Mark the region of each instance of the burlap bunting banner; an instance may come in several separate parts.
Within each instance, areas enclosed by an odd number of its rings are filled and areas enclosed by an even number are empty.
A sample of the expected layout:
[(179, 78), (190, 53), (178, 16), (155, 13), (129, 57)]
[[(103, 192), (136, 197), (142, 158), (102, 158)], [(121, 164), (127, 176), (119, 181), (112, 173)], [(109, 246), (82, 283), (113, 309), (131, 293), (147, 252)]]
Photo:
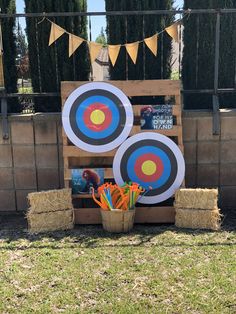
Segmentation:
[[(95, 42), (91, 42), (84, 39), (78, 36), (72, 34), (68, 32), (58, 25), (48, 20), (51, 24), (51, 29), (49, 41), (49, 46), (51, 45), (65, 33), (69, 35), (69, 56), (70, 58), (73, 54), (80, 46), (85, 40), (88, 44), (90, 54), (91, 64), (95, 61), (99, 54), (103, 46), (103, 45)], [(139, 43), (145, 42), (146, 45), (155, 56), (157, 56), (158, 48), (158, 32), (152, 36), (139, 41), (122, 45), (123, 44), (112, 45), (108, 45), (108, 51), (109, 57), (113, 66), (115, 66), (120, 52), (121, 46), (125, 46), (128, 54), (135, 65), (136, 64), (138, 55)], [(172, 37), (178, 44), (179, 40), (179, 26), (182, 20), (179, 20), (172, 25), (166, 28), (161, 32), (166, 31), (168, 35)]]

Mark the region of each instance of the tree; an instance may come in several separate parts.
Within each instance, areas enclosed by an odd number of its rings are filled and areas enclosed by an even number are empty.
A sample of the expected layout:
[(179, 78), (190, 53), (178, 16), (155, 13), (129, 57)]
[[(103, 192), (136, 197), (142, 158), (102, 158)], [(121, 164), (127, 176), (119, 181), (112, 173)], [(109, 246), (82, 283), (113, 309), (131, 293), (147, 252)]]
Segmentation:
[[(166, 79), (170, 77), (171, 67), (171, 39), (168, 35), (163, 33), (159, 36), (158, 47), (158, 55), (156, 58), (145, 44), (140, 44), (139, 49), (137, 62), (135, 66), (126, 54), (125, 47), (122, 47), (115, 67), (110, 66), (110, 71), (111, 79), (119, 80), (130, 79)], [(149, 37), (160, 31), (171, 24), (173, 20), (173, 16), (167, 15), (152, 15), (148, 16), (107, 16), (107, 28), (108, 44), (123, 44), (127, 42), (133, 42), (143, 40), (143, 38)], [(118, 1), (112, 0), (106, 0), (106, 11), (128, 11), (147, 10), (168, 9), (172, 8), (173, 0), (168, 0), (159, 1), (151, 0), (132, 0), (128, 1), (122, 0)]]
[[(60, 38), (52, 46), (48, 47), (49, 36), (51, 24), (48, 21), (38, 24), (40, 19), (36, 19), (29, 18), (27, 21), (27, 35), (29, 46), (29, 57), (32, 82), (34, 92), (60, 92), (60, 81), (77, 80), (88, 80), (90, 69), (87, 46), (85, 42), (81, 45), (71, 58), (69, 58), (68, 45), (68, 36), (66, 33)], [(43, 0), (39, 1), (25, 0), (26, 12), (82, 12), (87, 10), (87, 5), (86, 0), (71, 0), (67, 1), (59, 0)], [(59, 25), (67, 31), (71, 33), (79, 36), (85, 39), (87, 38), (87, 21), (86, 17), (76, 16), (78, 17), (64, 17), (52, 18), (52, 21)], [(60, 111), (60, 99), (56, 100), (48, 99), (47, 101), (44, 99), (36, 104), (36, 111)]]
[(17, 58), (22, 58), (27, 55), (28, 51), (28, 45), (26, 39), (26, 37), (22, 30), (21, 25), (18, 23), (16, 35), (16, 44)]
[(26, 56), (21, 57), (19, 61), (18, 60), (17, 70), (18, 78), (21, 79), (21, 84), (23, 88), (24, 86), (24, 85), (23, 81), (29, 79), (29, 73), (30, 75), (29, 68), (29, 61), (28, 54), (24, 55)]
[[(202, 14), (200, 15), (192, 15), (188, 18), (184, 19), (184, 44), (182, 66), (182, 72), (183, 86), (185, 90), (192, 89), (214, 89), (214, 70), (215, 48), (215, 36), (216, 14)], [(236, 43), (235, 38), (236, 34), (235, 29), (236, 23), (235, 14), (223, 14), (221, 17), (220, 42), (219, 84), (219, 88), (225, 88), (234, 87), (235, 72), (236, 64), (236, 58), (234, 57), (236, 49)], [(184, 5), (185, 9), (231, 8), (235, 8), (236, 4), (236, 0), (185, 0)], [(184, 99), (185, 109), (193, 109), (212, 108), (212, 95), (200, 94), (185, 94)], [(224, 94), (220, 98), (220, 105), (223, 107), (236, 107), (236, 96)]]
[[(14, 29), (15, 27), (15, 18), (6, 18), (1, 20), (2, 28), (3, 47), (4, 53), (3, 57), (4, 71), (5, 86), (7, 93), (17, 93), (17, 82), (16, 59), (16, 49)], [(0, 0), (0, 7), (3, 13), (15, 13), (15, 0)], [(16, 100), (12, 99), (7, 101), (9, 106), (8, 111), (11, 112), (19, 112), (19, 107)]]
[(107, 45), (107, 41), (104, 31), (103, 27), (102, 26), (100, 34), (98, 36), (95, 41), (97, 41), (95, 42), (102, 44), (105, 48)]
[(16, 60), (17, 70), (17, 74), (18, 78), (21, 78), (22, 82), (22, 88), (23, 86), (23, 80), (29, 78), (29, 66), (28, 49), (28, 45), (26, 41), (26, 38), (19, 23), (18, 24), (16, 36), (16, 46), (17, 56)]

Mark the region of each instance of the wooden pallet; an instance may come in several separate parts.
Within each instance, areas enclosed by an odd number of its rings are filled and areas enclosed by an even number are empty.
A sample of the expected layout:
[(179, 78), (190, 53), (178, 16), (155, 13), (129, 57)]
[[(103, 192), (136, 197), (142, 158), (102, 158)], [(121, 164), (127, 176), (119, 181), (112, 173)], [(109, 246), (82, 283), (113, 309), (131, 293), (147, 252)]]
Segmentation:
[[(165, 96), (174, 97), (173, 113), (175, 124), (171, 130), (150, 130), (165, 135), (172, 138), (183, 152), (182, 121), (181, 117), (182, 113), (180, 97), (180, 81), (168, 80), (146, 80), (144, 81), (109, 81), (109, 83), (119, 88), (129, 97), (140, 96)], [(64, 131), (62, 131), (63, 141), (64, 176), (65, 187), (70, 187), (71, 183), (71, 169), (80, 168), (105, 168), (105, 179), (113, 179), (112, 165), (114, 156), (117, 150), (115, 149), (106, 153), (99, 153), (95, 154), (84, 151), (74, 146), (69, 140)], [(95, 206), (91, 200), (91, 195), (73, 195), (73, 200), (76, 207), (75, 212), (75, 220), (77, 224), (101, 224), (101, 219), (99, 209)], [(135, 222), (138, 223), (173, 223), (175, 218), (175, 212), (173, 206), (169, 206), (149, 207), (145, 206), (137, 208)], [(63, 107), (67, 98), (73, 90), (88, 82), (62, 82), (62, 101)], [(140, 121), (140, 105), (133, 105), (135, 121)], [(130, 134), (133, 135), (145, 131), (140, 129), (140, 125), (135, 123)]]

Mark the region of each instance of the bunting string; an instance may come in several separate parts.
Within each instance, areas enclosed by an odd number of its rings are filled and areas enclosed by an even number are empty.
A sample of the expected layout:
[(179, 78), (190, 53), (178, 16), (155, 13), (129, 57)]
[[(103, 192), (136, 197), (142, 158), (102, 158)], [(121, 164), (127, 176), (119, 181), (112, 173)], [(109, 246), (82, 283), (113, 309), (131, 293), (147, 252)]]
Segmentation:
[[(186, 15), (190, 16), (191, 10), (188, 10), (180, 19), (176, 20), (173, 24), (169, 26), (149, 37), (143, 39), (139, 41), (123, 44), (111, 45), (108, 44), (108, 53), (112, 66), (114, 67), (118, 58), (121, 47), (125, 47), (128, 54), (133, 63), (136, 64), (137, 60), (139, 45), (144, 42), (145, 44), (153, 54), (155, 56), (157, 56), (158, 48), (158, 41), (159, 35), (165, 32), (176, 42), (179, 43), (180, 40), (179, 27)], [(49, 47), (63, 35), (66, 34), (69, 36), (69, 47), (68, 52), (70, 58), (74, 53), (81, 45), (84, 42), (86, 42), (88, 46), (90, 54), (91, 64), (95, 61), (104, 45), (91, 41), (89, 41), (76, 35), (70, 33), (49, 19), (45, 17), (37, 24), (41, 24), (45, 20), (51, 23), (51, 28), (49, 40)]]

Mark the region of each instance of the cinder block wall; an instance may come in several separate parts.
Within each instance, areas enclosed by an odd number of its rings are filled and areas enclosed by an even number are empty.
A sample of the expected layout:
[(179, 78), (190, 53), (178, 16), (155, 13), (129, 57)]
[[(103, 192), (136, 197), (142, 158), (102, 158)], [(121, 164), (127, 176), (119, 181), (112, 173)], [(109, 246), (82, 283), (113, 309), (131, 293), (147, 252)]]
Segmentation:
[(212, 135), (212, 114), (209, 112), (198, 112), (184, 111), (183, 127), (186, 168), (186, 185), (189, 187), (218, 187), (220, 194), (220, 206), (224, 209), (236, 209), (236, 110), (225, 110), (220, 113), (221, 129), (221, 135)]
[[(10, 135), (9, 140), (3, 140), (2, 135), (2, 122), (0, 116), (0, 211), (21, 211), (27, 209), (28, 206), (26, 197), (29, 192), (42, 190), (55, 189), (63, 187), (63, 165), (62, 150), (61, 127), (61, 118), (60, 114), (38, 114), (34, 115), (14, 115), (9, 117), (9, 129)], [(212, 136), (212, 114), (209, 112), (195, 112), (185, 111), (183, 115), (183, 127), (185, 151), (186, 169), (186, 187), (219, 187), (220, 193), (220, 206), (229, 209), (235, 208), (236, 200), (236, 111), (229, 111), (221, 112), (221, 136)]]
[(35, 115), (14, 115), (9, 117), (9, 140), (3, 140), (2, 135), (2, 124), (0, 124), (0, 211), (21, 211), (27, 209), (28, 205), (26, 196), (30, 192), (64, 187), (63, 186), (63, 166), (62, 151), (60, 114), (37, 114)]

